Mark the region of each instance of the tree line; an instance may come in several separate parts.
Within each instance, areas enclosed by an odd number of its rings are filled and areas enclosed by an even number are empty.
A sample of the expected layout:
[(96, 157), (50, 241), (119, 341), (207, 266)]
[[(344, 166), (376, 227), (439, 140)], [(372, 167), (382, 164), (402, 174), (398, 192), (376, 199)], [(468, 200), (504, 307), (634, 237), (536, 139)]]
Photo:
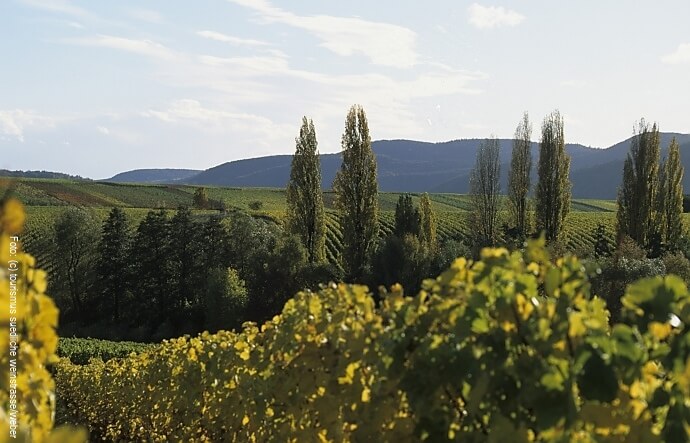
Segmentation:
[[(666, 158), (661, 162), (659, 132), (656, 124), (651, 126), (642, 119), (637, 125), (623, 169), (623, 180), (618, 194), (616, 231), (618, 244), (628, 236), (641, 247), (652, 252), (661, 248), (672, 249), (683, 239), (682, 213), (683, 209), (682, 167), (679, 146), (675, 138), (671, 141)], [(563, 118), (557, 110), (545, 117), (542, 124), (537, 169), (537, 182), (533, 190), (531, 184), (532, 162), (531, 145), (531, 125), (526, 112), (515, 131), (508, 179), (507, 200), (508, 217), (505, 235), (523, 240), (528, 235), (543, 233), (548, 241), (558, 241), (563, 233), (563, 227), (570, 208), (571, 186), (569, 176), (570, 158), (565, 149), (564, 124)], [(499, 142), (494, 138), (489, 138), (480, 143), (475, 166), (470, 176), (471, 214), (473, 224), (477, 229), (478, 242), (486, 246), (496, 245), (500, 234), (498, 222), (502, 205), (500, 183)], [(533, 191), (533, 209), (530, 195)]]
[(63, 334), (88, 335), (101, 338), (152, 341), (209, 330), (232, 329), (249, 320), (263, 321), (278, 312), (288, 298), (301, 289), (341, 278), (338, 268), (326, 263), (310, 263), (305, 249), (297, 237), (283, 235), (282, 229), (273, 221), (255, 218), (240, 212), (232, 212), (229, 217), (193, 215), (189, 208), (181, 207), (172, 215), (164, 210), (150, 210), (135, 228), (123, 210), (115, 207), (100, 227), (91, 213), (84, 209), (70, 207), (56, 220), (54, 228), (54, 277), (51, 281), (51, 290), (63, 314)]

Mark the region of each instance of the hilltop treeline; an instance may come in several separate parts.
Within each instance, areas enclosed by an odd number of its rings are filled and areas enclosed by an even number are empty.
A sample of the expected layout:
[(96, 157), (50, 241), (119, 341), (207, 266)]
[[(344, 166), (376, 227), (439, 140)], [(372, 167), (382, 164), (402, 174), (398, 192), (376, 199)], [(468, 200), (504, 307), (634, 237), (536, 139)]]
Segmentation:
[(0, 177), (23, 178), (31, 178), (54, 179), (65, 179), (91, 181), (91, 179), (77, 175), (72, 175), (64, 173), (41, 170), (42, 171), (34, 170), (29, 170), (25, 171), (19, 170), (14, 170), (0, 169)]

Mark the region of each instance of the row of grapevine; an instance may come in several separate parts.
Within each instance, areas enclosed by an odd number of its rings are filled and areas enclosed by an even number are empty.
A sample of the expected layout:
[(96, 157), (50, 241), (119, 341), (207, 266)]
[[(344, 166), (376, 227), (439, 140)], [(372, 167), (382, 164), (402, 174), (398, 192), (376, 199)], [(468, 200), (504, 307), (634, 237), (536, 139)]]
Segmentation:
[(342, 249), (342, 234), (340, 228), (338, 214), (332, 211), (325, 211), (326, 235), (325, 245), (326, 249), (326, 257), (329, 262), (333, 264), (339, 263), (340, 259), (340, 252)]
[(302, 292), (287, 302), (281, 314), (260, 327), (247, 322), (242, 331), (175, 339), (137, 356), (77, 366), (64, 359), (57, 366), (57, 394), (64, 421), (89, 426), (94, 440), (127, 441), (284, 441), (288, 442), (335, 441), (579, 441), (647, 441), (688, 441), (690, 426), (690, 293), (677, 277), (646, 279), (630, 287), (623, 299), (623, 322), (610, 327), (604, 301), (591, 295), (583, 266), (573, 257), (550, 262), (541, 241), (533, 241), (524, 253), (487, 248), (478, 263), (459, 259), (436, 280), (427, 280), (418, 296), (405, 296), (399, 286), (393, 287), (378, 309), (366, 287), (341, 284), (315, 292)]
[(566, 221), (564, 240), (566, 244), (571, 251), (585, 251), (592, 252), (596, 241), (595, 233), (598, 225), (603, 224), (606, 230), (606, 238), (612, 247), (615, 243), (615, 214), (602, 212), (582, 212), (578, 213), (570, 213)]
[(63, 338), (59, 339), (57, 351), (57, 355), (68, 359), (75, 364), (87, 364), (93, 358), (101, 359), (103, 361), (107, 361), (113, 358), (120, 358), (129, 356), (134, 353), (139, 353), (154, 348), (153, 344), (122, 341), (112, 341), (95, 339), (71, 338)]

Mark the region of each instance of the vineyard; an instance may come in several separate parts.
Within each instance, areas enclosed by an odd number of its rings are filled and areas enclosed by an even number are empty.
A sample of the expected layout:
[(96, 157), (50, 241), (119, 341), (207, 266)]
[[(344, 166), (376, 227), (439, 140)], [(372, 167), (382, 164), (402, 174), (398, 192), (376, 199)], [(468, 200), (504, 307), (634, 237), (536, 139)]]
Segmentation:
[[(690, 294), (681, 279), (674, 276), (647, 278), (628, 287), (622, 299), (621, 322), (611, 325), (605, 301), (592, 295), (584, 266), (574, 256), (551, 261), (542, 240), (531, 240), (525, 252), (486, 248), (476, 263), (459, 257), (440, 277), (426, 280), (418, 295), (406, 294), (399, 285), (393, 286), (378, 307), (366, 286), (340, 284), (296, 294), (273, 319), (260, 326), (246, 322), (240, 331), (177, 338), (154, 346), (65, 339), (59, 346), (55, 331), (58, 310), (44, 293), (47, 274), (34, 268), (34, 258), (20, 253), (21, 272), (17, 280), (19, 330), (23, 339), (18, 365), (28, 377), (17, 377), (19, 432), (23, 441), (82, 442), (88, 429), (90, 441), (281, 441), (300, 442), (391, 441), (681, 442), (690, 439)], [(0, 209), (1, 287), (8, 287), (9, 232), (17, 232), (24, 219), (21, 206), (11, 199)], [(0, 426), (9, 433), (8, 406), (13, 392), (4, 384), (0, 392), (3, 402)], [(12, 348), (6, 340), (2, 359), (8, 366)], [(47, 371), (56, 350), (64, 356)], [(80, 426), (53, 429), (53, 411), (56, 423)], [(0, 291), (6, 305), (11, 301), (10, 291)], [(383, 216), (383, 229), (391, 229), (391, 220)]]
[(302, 292), (287, 302), (281, 314), (260, 327), (248, 322), (240, 333), (226, 332), (174, 339), (140, 355), (77, 366), (64, 359), (57, 364), (56, 387), (60, 421), (88, 427), (94, 440), (125, 441), (271, 441), (312, 442), (377, 441), (550, 442), (687, 441), (689, 431), (690, 363), (690, 294), (677, 277), (646, 279), (629, 288), (623, 300), (625, 322), (610, 327), (604, 301), (590, 295), (583, 267), (575, 257), (550, 263), (542, 245), (535, 241), (524, 254), (498, 249), (484, 250), (481, 261), (473, 263), (460, 258), (436, 280), (427, 280), (420, 294), (409, 298), (396, 286), (378, 309), (366, 287), (341, 284), (315, 292)]

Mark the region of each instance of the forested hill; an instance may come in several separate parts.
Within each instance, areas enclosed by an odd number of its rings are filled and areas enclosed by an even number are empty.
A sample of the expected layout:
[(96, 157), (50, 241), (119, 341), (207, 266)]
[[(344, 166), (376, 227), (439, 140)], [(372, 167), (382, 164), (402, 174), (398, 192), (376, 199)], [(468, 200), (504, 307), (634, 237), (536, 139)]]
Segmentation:
[(23, 178), (57, 179), (82, 180), (89, 180), (91, 179), (59, 172), (30, 170), (25, 171), (19, 170), (14, 170), (0, 169), (0, 177)]
[[(477, 150), (481, 139), (470, 139), (438, 143), (431, 143), (406, 140), (386, 140), (373, 142), (373, 148), (378, 160), (378, 174), (380, 190), (395, 192), (443, 192), (466, 193), (468, 189), (468, 175), (474, 164)], [(587, 147), (577, 144), (569, 144), (565, 147), (571, 158), (571, 176), (574, 198), (614, 199), (621, 180), (623, 162), (630, 148), (631, 138), (604, 149)], [(187, 177), (157, 181), (164, 182), (227, 186), (256, 187), (284, 187), (289, 179), (291, 155), (276, 155), (228, 162)], [(662, 157), (672, 138), (676, 137), (681, 146), (681, 156), (686, 170), (690, 172), (690, 134), (661, 133)], [(322, 154), (321, 161), (323, 187), (329, 189), (342, 160), (339, 154)], [(503, 190), (506, 183), (512, 145), (512, 140), (502, 139), (500, 143), (500, 155)], [(144, 173), (141, 179), (120, 174), (110, 180), (151, 182)], [(538, 143), (533, 143), (532, 148), (535, 167), (538, 153)], [(684, 187), (690, 190), (690, 173), (684, 176)]]

